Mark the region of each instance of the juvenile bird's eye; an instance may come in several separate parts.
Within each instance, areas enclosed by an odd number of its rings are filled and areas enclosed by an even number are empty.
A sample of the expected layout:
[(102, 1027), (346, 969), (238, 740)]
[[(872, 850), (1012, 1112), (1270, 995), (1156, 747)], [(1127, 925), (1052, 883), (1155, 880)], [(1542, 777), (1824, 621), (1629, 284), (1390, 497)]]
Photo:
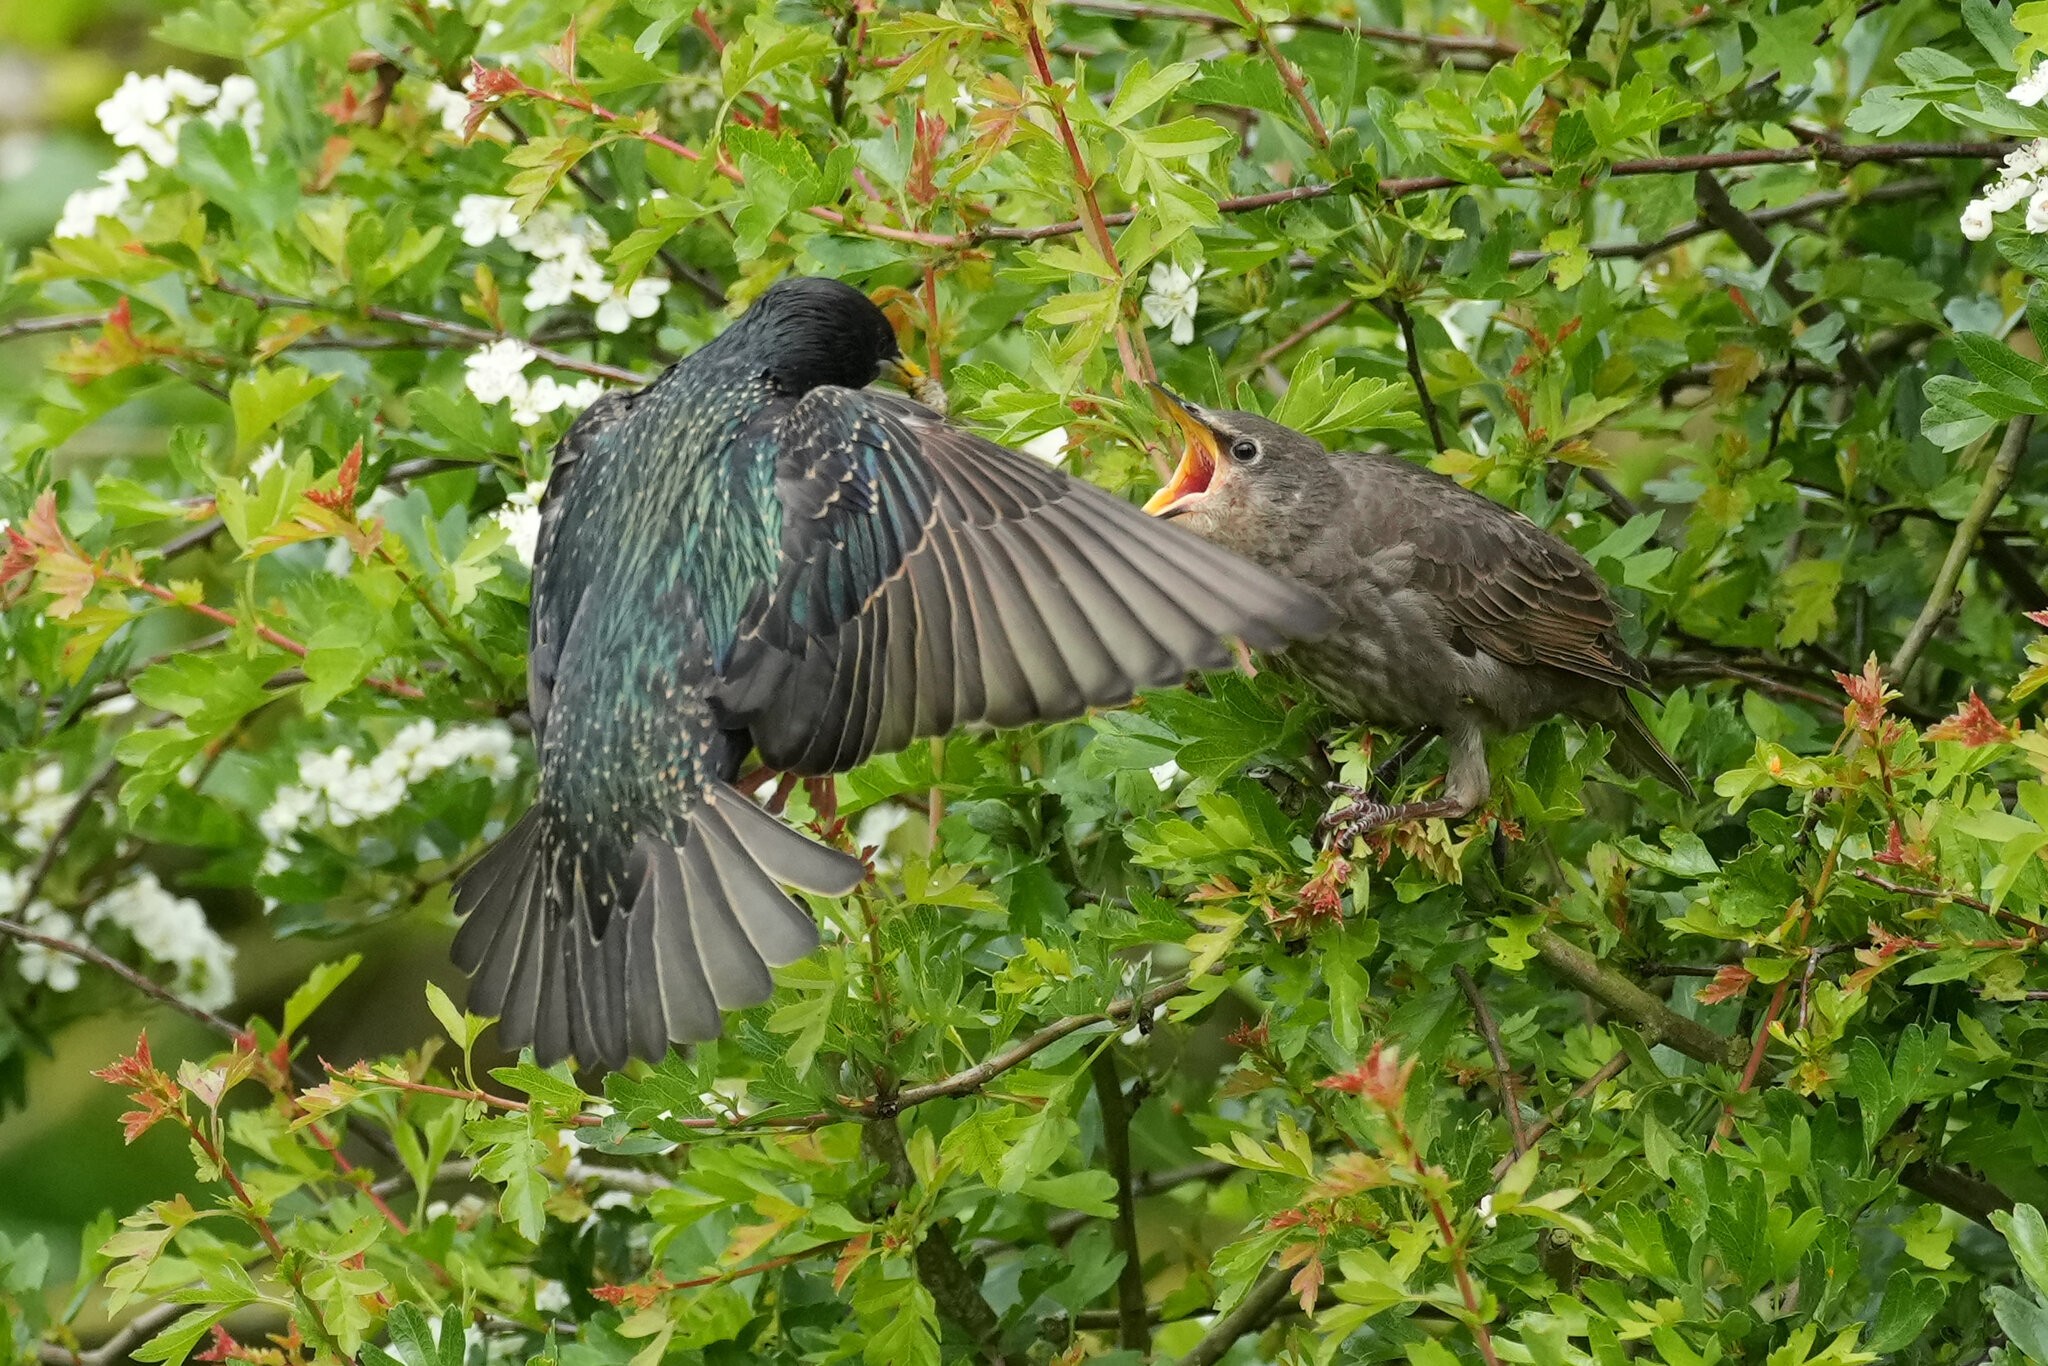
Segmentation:
[(1243, 464), (1255, 463), (1260, 457), (1260, 448), (1257, 443), (1249, 439), (1240, 439), (1232, 445), (1231, 451), (1232, 459)]

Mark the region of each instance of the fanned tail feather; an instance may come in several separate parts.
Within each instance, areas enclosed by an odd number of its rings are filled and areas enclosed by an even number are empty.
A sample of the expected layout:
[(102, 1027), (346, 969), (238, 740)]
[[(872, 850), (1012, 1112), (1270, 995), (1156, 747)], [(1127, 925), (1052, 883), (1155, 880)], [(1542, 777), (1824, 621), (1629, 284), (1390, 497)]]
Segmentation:
[(543, 1064), (570, 1056), (616, 1068), (632, 1056), (658, 1058), (671, 1043), (713, 1039), (720, 1031), (720, 1012), (758, 1004), (774, 989), (770, 969), (800, 959), (818, 943), (816, 924), (783, 886), (836, 896), (849, 893), (865, 873), (860, 861), (803, 836), (722, 782), (707, 789), (673, 832), (635, 836), (615, 911), (601, 921), (593, 906), (604, 897), (605, 862), (574, 846), (563, 822), (543, 803), (529, 810), (457, 884), (455, 910), (464, 920), (452, 948), (457, 966), (474, 977), (470, 1000), (475, 1012), (499, 1016), (500, 1035), (508, 1048), (531, 1044)]

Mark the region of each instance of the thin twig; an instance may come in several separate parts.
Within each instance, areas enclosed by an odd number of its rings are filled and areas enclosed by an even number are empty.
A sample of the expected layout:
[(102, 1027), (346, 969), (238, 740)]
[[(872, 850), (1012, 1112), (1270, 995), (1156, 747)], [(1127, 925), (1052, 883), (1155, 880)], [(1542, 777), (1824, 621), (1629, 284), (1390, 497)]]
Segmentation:
[(1476, 1026), (1489, 1051), (1495, 1068), (1497, 1084), (1512, 1137), (1515, 1156), (1519, 1157), (1528, 1148), (1528, 1138), (1521, 1119), (1519, 1102), (1514, 1088), (1513, 1074), (1499, 1031), (1476, 980), (1464, 964), (1455, 964), (1452, 969), (1453, 975), (1472, 1009)]
[(1404, 343), (1404, 358), (1435, 448), (1440, 454), (1448, 449), (1436, 406), (1432, 398), (1423, 372), (1420, 351), (1412, 318), (1404, 303), (1390, 296), (1386, 301), (1387, 308), (1399, 327)]
[(511, 334), (420, 313), (371, 304), (356, 311), (345, 306), (274, 294), (223, 278), (210, 282), (210, 289), (247, 300), (262, 310), (287, 309), (365, 318), (428, 331), (481, 346), (508, 340), (517, 341), (533, 350), (535, 357), (557, 368), (625, 384), (643, 385), (653, 378), (638, 372), (578, 358)]
[(0, 341), (23, 336), (41, 335), (91, 329), (105, 324), (107, 317), (105, 311), (20, 318), (0, 325)]
[(1287, 59), (1273, 39), (1267, 25), (1251, 11), (1245, 0), (1232, 0), (1243, 24), (1251, 30), (1258, 45), (1283, 82), (1318, 147), (1327, 150), (1330, 146), (1330, 135), (1315, 106), (1315, 101), (1298, 69)]
[(101, 968), (119, 978), (138, 991), (178, 1011), (231, 1041), (242, 1037), (243, 1031), (224, 1018), (184, 1000), (162, 985), (93, 945), (43, 933), (8, 917), (0, 917), (0, 936), (36, 944)]
[[(1852, 167), (1863, 164), (1921, 160), (1999, 160), (2012, 148), (2010, 142), (1916, 142), (1849, 144), (1830, 141), (1794, 148), (1752, 148), (1730, 151), (1629, 159), (1609, 164), (1604, 174), (1611, 179), (1776, 165), (1821, 163)], [(955, 249), (990, 241), (1039, 241), (1083, 232), (1084, 226), (1078, 219), (1029, 227), (988, 224), (930, 244)], [(1353, 185), (1313, 182), (1287, 188), (1222, 199), (1216, 206), (1220, 213), (1248, 212), (1356, 191)], [(1465, 187), (1470, 183), (1452, 175), (1383, 178), (1376, 186), (1380, 195), (1392, 198)], [(1508, 159), (1493, 168), (1502, 179), (1513, 181), (1546, 177), (1553, 173), (1548, 163)], [(1134, 216), (1129, 210), (1104, 214), (1103, 223), (1111, 227), (1127, 225)]]
[(2014, 480), (2032, 430), (2034, 415), (2024, 414), (2014, 417), (1968, 511), (1960, 523), (1927, 599), (1887, 669), (1886, 676), (1896, 684), (1902, 684), (1952, 608), (1952, 600), (1982, 529)]
[[(1473, 53), (1502, 59), (1514, 57), (1521, 49), (1509, 40), (1480, 35), (1441, 34), (1349, 22), (1315, 15), (1291, 15), (1279, 21), (1293, 28), (1319, 30), (1394, 45), (1448, 53)], [(1134, 19), (1193, 23), (1214, 28), (1226, 26), (1231, 21), (1216, 13), (1168, 5), (1137, 3), (1132, 0), (1056, 0), (1067, 8)]]
[[(1525, 1135), (1527, 1144), (1533, 1146), (1552, 1129), (1562, 1123), (1567, 1111), (1574, 1105), (1595, 1093), (1599, 1087), (1625, 1070), (1629, 1063), (1629, 1054), (1625, 1049), (1618, 1052), (1575, 1090), (1569, 1098), (1530, 1127)], [(1498, 1161), (1490, 1173), (1492, 1182), (1499, 1183), (1521, 1154), (1517, 1152)]]
[(1358, 301), (1354, 298), (1346, 300), (1306, 323), (1260, 352), (1253, 360), (1251, 369), (1260, 370), (1326, 328), (1341, 320), (1355, 310)]
[(1105, 1155), (1116, 1189), (1115, 1241), (1124, 1259), (1118, 1278), (1119, 1341), (1123, 1348), (1143, 1354), (1149, 1353), (1151, 1340), (1146, 1291), (1137, 1226), (1129, 1138), (1131, 1115), (1112, 1053), (1105, 1047), (1096, 1053), (1090, 1065), (1102, 1120)]
[[(112, 778), (120, 766), (117, 758), (109, 757), (92, 773), (81, 787), (30, 870), (11, 914), (18, 919), (26, 914), (28, 907), (38, 898), (47, 879), (79, 824), (96, 803), (98, 791)], [(169, 719), (169, 713), (160, 713), (157, 717), (143, 723), (140, 728), (149, 728)]]
[[(1829, 310), (1792, 282), (1792, 269), (1767, 236), (1747, 215), (1733, 205), (1715, 175), (1703, 169), (1695, 177), (1695, 196), (1703, 218), (1722, 229), (1756, 266), (1768, 270), (1771, 286), (1809, 326), (1818, 326), (1828, 318)], [(1874, 392), (1882, 386), (1877, 374), (1845, 329), (1838, 360), (1845, 377), (1868, 392)]]
[[(1030, 0), (1012, 0), (1016, 21), (1041, 92), (1053, 118), (1074, 173), (1079, 210), (1089, 238), (1114, 282), (1121, 286), (1124, 272), (1095, 192), (1094, 179), (1065, 108), (1067, 93), (1055, 80)], [(1133, 330), (1119, 301), (1115, 332), (1118, 350), (1127, 379), (1140, 383), (1152, 379), (1155, 373), (1143, 335)]]
[[(1863, 190), (1845, 188), (1817, 193), (1775, 208), (1758, 210), (1745, 215), (1758, 228), (1797, 220), (1841, 205), (1896, 201), (1949, 191), (1952, 182), (1936, 177), (1912, 177)], [(1645, 242), (1600, 243), (1586, 249), (1592, 259), (1643, 259), (1669, 251), (1685, 243), (1720, 230), (1715, 222), (1702, 218)], [(1545, 262), (1557, 253), (1540, 250), (1525, 250), (1510, 254), (1510, 267), (1520, 268)]]

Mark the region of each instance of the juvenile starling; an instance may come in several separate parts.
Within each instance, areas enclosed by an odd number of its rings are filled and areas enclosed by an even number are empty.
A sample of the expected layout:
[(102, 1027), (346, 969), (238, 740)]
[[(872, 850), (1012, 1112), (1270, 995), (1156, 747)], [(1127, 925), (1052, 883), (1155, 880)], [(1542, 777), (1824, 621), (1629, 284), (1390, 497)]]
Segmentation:
[(1354, 804), (1337, 819), (1344, 837), (1415, 817), (1462, 817), (1484, 804), (1491, 790), (1484, 740), (1562, 713), (1609, 728), (1622, 762), (1688, 794), (1690, 782), (1646, 727), (1627, 694), (1649, 691), (1647, 671), (1618, 638), (1618, 613), (1597, 573), (1571, 548), (1521, 515), (1394, 455), (1331, 452), (1301, 433), (1251, 413), (1201, 408), (1160, 390), (1188, 442), (1176, 471), (1144, 509), (1317, 591), (1338, 612), (1339, 625), (1319, 641), (1292, 646), (1282, 659), (1353, 722), (1442, 733), (1451, 752), (1443, 793), (1438, 799), (1388, 806), (1353, 790)]
[(497, 1016), (507, 1045), (613, 1066), (719, 1033), (720, 1011), (762, 1002), (773, 990), (769, 967), (797, 960), (817, 943), (815, 924), (781, 886), (844, 895), (863, 878), (861, 862), (800, 835), (731, 786), (751, 748), (772, 768), (819, 776), (969, 722), (1005, 726), (1070, 716), (1229, 662), (1224, 636), (1266, 649), (1328, 627), (1331, 614), (1313, 595), (1040, 462), (948, 426), (930, 407), (863, 388), (883, 374), (929, 393), (884, 316), (861, 292), (831, 280), (778, 282), (719, 337), (636, 393), (601, 398), (564, 435), (543, 506), (533, 577), (529, 693), (541, 771), (536, 803), (458, 883), (455, 961), (474, 976), (473, 1008)]

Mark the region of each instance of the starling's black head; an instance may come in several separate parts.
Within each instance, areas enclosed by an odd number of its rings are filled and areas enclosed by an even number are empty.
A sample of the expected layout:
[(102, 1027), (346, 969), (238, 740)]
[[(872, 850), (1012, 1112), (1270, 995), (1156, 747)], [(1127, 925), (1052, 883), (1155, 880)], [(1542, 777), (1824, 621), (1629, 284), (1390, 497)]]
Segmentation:
[(793, 276), (768, 287), (730, 332), (740, 334), (734, 341), (758, 352), (781, 391), (794, 396), (822, 385), (862, 388), (903, 362), (899, 344), (888, 318), (862, 291), (834, 279)]

